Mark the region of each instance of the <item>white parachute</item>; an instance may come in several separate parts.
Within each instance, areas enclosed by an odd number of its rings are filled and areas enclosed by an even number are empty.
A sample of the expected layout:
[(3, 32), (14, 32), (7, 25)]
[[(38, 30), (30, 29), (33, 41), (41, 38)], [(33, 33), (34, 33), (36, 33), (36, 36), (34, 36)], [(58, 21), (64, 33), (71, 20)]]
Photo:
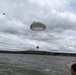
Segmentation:
[(30, 26), (30, 29), (36, 31), (41, 31), (46, 29), (46, 27), (43, 23), (34, 21)]

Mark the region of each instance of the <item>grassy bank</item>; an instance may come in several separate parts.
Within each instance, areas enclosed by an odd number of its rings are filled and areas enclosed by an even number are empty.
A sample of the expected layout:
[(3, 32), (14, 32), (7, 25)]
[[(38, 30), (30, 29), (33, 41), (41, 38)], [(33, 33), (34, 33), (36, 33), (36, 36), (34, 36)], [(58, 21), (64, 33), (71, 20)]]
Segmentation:
[(17, 54), (29, 54), (42, 55), (51, 55), (58, 56), (56, 55), (61, 56), (76, 56), (76, 54), (72, 53), (64, 53), (52, 52), (40, 51), (28, 50), (30, 51), (2, 51), (1, 49), (0, 53), (4, 53)]

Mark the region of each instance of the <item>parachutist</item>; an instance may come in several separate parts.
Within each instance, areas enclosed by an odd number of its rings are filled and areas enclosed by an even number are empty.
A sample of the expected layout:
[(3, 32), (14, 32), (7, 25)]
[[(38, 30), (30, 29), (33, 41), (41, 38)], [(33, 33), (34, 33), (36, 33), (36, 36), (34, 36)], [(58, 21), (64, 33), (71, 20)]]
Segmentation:
[(39, 46), (37, 46), (37, 51), (39, 48)]
[[(46, 25), (40, 22), (32, 21), (34, 22), (30, 25), (30, 29), (34, 31), (41, 31), (46, 29)], [(36, 47), (38, 51), (39, 47), (39, 46)]]

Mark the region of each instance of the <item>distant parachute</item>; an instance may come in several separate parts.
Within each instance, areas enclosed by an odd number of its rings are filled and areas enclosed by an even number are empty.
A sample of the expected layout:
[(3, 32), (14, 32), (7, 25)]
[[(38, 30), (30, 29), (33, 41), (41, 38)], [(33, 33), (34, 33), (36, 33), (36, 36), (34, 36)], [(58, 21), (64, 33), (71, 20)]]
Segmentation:
[(5, 13), (2, 14), (5, 15)]
[(11, 17), (7, 14), (5, 13), (1, 13), (6, 16), (11, 20), (13, 21)]
[(46, 27), (43, 23), (34, 21), (30, 26), (30, 29), (36, 31), (41, 31), (46, 29)]

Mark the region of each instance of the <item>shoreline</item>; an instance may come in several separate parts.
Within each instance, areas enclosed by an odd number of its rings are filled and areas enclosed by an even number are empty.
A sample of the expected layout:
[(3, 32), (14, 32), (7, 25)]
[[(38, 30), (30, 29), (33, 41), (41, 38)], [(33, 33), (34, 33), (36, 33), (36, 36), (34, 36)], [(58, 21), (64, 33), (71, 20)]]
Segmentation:
[(54, 52), (41, 51), (30, 50), (26, 51), (4, 51), (0, 50), (0, 53), (4, 53), (13, 54), (27, 54), (40, 55), (47, 55), (60, 56), (76, 56), (76, 53), (66, 53)]

